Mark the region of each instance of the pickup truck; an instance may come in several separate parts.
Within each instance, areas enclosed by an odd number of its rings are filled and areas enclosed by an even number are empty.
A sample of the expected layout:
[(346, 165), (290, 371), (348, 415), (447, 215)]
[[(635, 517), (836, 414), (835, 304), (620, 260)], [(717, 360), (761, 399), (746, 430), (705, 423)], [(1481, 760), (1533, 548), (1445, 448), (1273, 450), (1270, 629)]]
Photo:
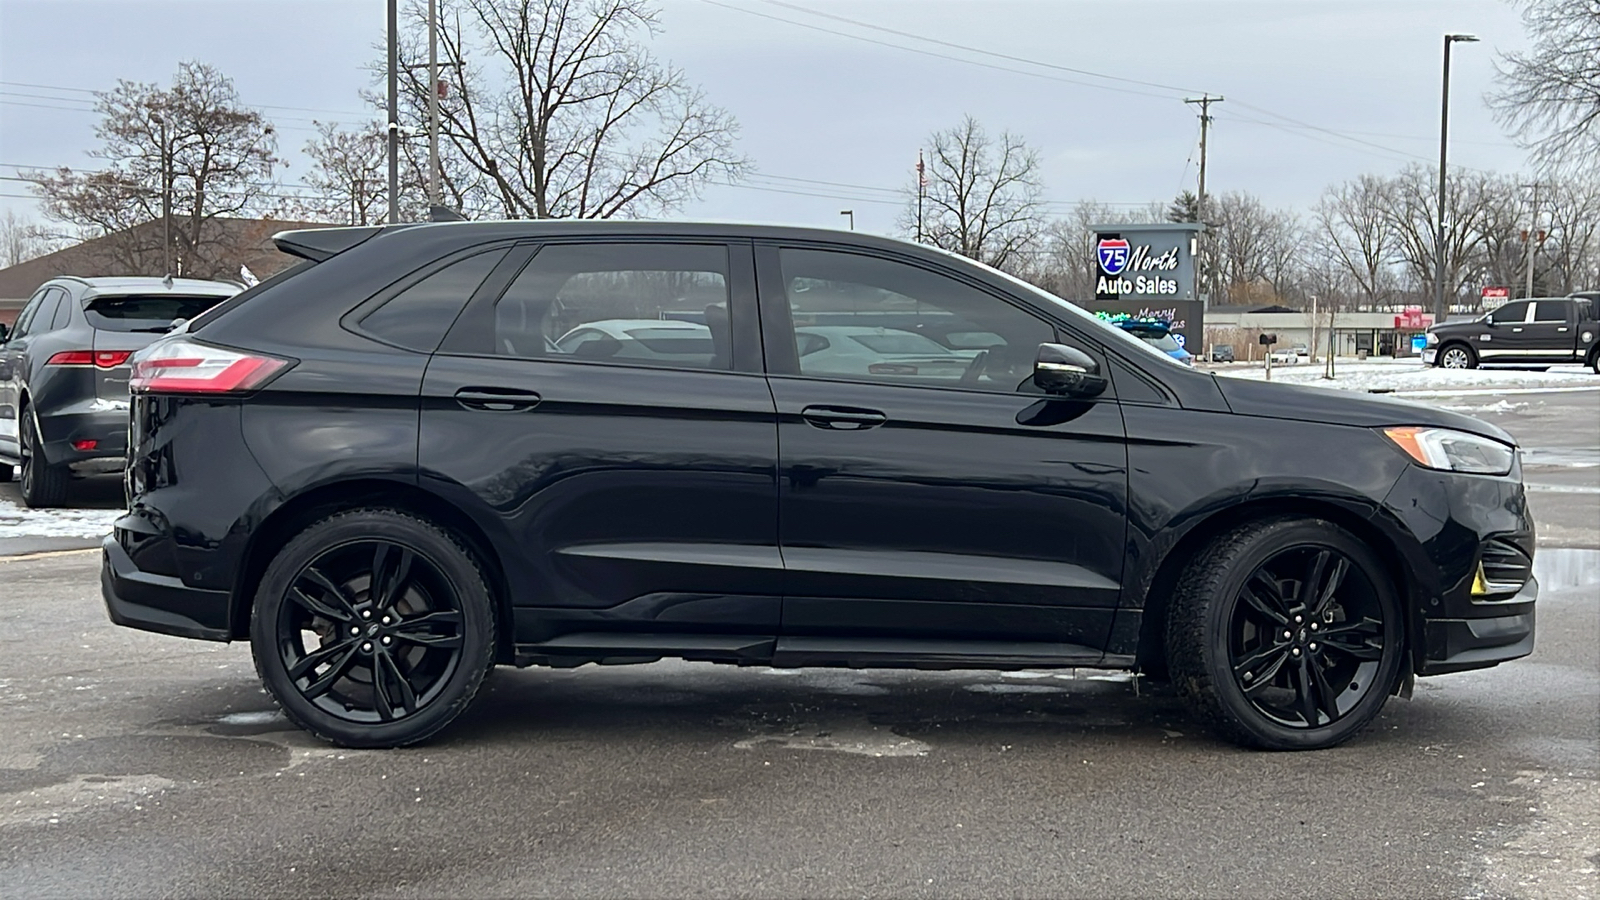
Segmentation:
[(1509, 302), (1475, 320), (1440, 323), (1427, 329), (1423, 363), (1448, 368), (1474, 368), (1486, 365), (1543, 369), (1556, 364), (1583, 363), (1600, 374), (1600, 316), (1600, 298), (1587, 291), (1579, 295), (1560, 298), (1536, 298)]

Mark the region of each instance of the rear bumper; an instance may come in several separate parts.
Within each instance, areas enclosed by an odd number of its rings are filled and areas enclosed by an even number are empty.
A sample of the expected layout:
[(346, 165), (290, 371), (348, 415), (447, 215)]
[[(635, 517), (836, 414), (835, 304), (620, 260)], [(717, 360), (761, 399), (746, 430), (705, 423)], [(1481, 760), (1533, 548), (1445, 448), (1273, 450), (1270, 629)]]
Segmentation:
[(197, 589), (186, 585), (177, 577), (152, 574), (140, 570), (112, 535), (102, 542), (103, 558), (101, 578), (102, 593), (111, 621), (119, 625), (171, 635), (225, 642), (229, 640), (229, 596), (226, 592)]
[[(40, 415), (38, 420), (43, 446), (43, 457), (52, 465), (66, 464), (85, 471), (120, 471), (127, 452), (129, 414), (126, 402), (97, 400), (52, 413)], [(73, 445), (82, 441), (94, 441), (93, 449), (79, 450)]]

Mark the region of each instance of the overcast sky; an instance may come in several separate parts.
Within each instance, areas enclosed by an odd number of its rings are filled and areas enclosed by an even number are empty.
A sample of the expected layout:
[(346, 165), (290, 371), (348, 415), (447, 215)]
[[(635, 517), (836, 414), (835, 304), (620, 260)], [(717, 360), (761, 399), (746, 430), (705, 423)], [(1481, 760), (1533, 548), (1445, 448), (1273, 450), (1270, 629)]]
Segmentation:
[[(1482, 43), (1456, 45), (1452, 61), (1451, 163), (1510, 172), (1525, 168), (1525, 154), (1495, 125), (1483, 101), (1498, 55), (1526, 46), (1518, 11), (1503, 0), (1269, 0), (1262, 2), (1207, 0), (848, 0), (664, 0), (656, 54), (680, 66), (741, 124), (741, 146), (757, 169), (745, 186), (712, 188), (682, 215), (843, 227), (840, 209), (853, 209), (858, 229), (892, 233), (918, 149), (929, 133), (972, 114), (993, 131), (1012, 130), (1041, 151), (1048, 198), (1060, 207), (1080, 199), (1139, 205), (1194, 188), (1198, 158), (1196, 109), (1180, 102), (1205, 90), (1227, 99), (1215, 106), (1207, 184), (1211, 191), (1248, 190), (1274, 204), (1306, 208), (1330, 182), (1437, 159), (1441, 44), (1444, 32), (1476, 32)], [(384, 27), (384, 0), (0, 0), (0, 177), (14, 178), (17, 166), (95, 166), (91, 91), (108, 89), (119, 78), (167, 83), (183, 58), (209, 62), (233, 78), (243, 101), (262, 109), (280, 128), (286, 182), (303, 179), (312, 118), (356, 123)], [(38, 215), (22, 183), (0, 179), (0, 207)], [(973, 51), (999, 54), (1181, 89), (1172, 90), (1048, 69)], [(947, 43), (939, 44), (871, 29), (838, 17)]]

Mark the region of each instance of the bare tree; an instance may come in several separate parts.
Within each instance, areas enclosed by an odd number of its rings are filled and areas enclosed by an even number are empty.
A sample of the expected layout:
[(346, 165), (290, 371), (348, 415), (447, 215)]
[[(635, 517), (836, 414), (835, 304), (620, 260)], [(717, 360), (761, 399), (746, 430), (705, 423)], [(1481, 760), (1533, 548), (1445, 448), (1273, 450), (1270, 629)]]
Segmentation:
[(320, 218), (352, 225), (366, 225), (382, 221), (387, 209), (387, 155), (386, 139), (380, 125), (373, 123), (354, 129), (340, 129), (337, 123), (317, 122), (318, 136), (306, 143), (304, 150), (314, 163), (304, 179), (311, 192), (307, 205), (310, 212)]
[(103, 170), (79, 172), (63, 166), (52, 173), (27, 173), (48, 217), (76, 226), (82, 238), (117, 235), (110, 248), (117, 263), (131, 273), (162, 274), (167, 250), (162, 227), (136, 227), (163, 218), (163, 197), (170, 198), (171, 251), (178, 274), (205, 276), (235, 272), (238, 263), (218, 258), (216, 218), (262, 213), (274, 203), (271, 178), (278, 164), (275, 131), (259, 112), (242, 107), (231, 80), (207, 64), (184, 61), (169, 88), (121, 80), (115, 89), (98, 94), (100, 148), (89, 154), (107, 162)]
[[(998, 268), (1021, 267), (1046, 226), (1037, 152), (1008, 131), (996, 143), (970, 114), (958, 126), (931, 134), (921, 232), (929, 243)], [(913, 185), (907, 209), (901, 216), (901, 225), (909, 234), (916, 229), (916, 191)]]
[(1425, 296), (1431, 296), (1437, 280), (1443, 280), (1448, 304), (1458, 301), (1462, 288), (1480, 274), (1486, 211), (1500, 196), (1495, 177), (1481, 173), (1459, 173), (1447, 180), (1442, 272), (1436, 258), (1438, 218), (1437, 205), (1438, 172), (1432, 167), (1411, 164), (1390, 181), (1390, 200), (1385, 209), (1403, 268), (1414, 280), (1415, 286)]
[(1581, 177), (1576, 176), (1558, 181), (1542, 199), (1539, 215), (1542, 228), (1549, 234), (1543, 245), (1543, 258), (1547, 267), (1543, 281), (1547, 294), (1567, 294), (1574, 290), (1600, 288), (1600, 173)]
[(1234, 191), (1207, 200), (1207, 231), (1213, 251), (1214, 273), (1223, 297), (1247, 297), (1257, 301), (1276, 302), (1283, 300), (1291, 287), (1294, 262), (1302, 242), (1297, 218), (1293, 213), (1269, 208), (1258, 198), (1248, 192)]
[(0, 268), (9, 267), (57, 250), (62, 242), (60, 238), (27, 218), (17, 215), (14, 210), (7, 209), (0, 216)]
[(1313, 245), (1324, 259), (1331, 262), (1348, 275), (1370, 310), (1388, 302), (1395, 287), (1394, 266), (1396, 258), (1391, 217), (1386, 212), (1391, 199), (1389, 183), (1381, 177), (1368, 174), (1326, 189), (1314, 210), (1312, 227)]
[(1542, 166), (1549, 168), (1600, 164), (1600, 4), (1592, 0), (1522, 0), (1524, 22), (1533, 44), (1527, 52), (1504, 54), (1499, 63), (1499, 88), (1487, 98), (1500, 121), (1515, 130)]
[[(441, 0), (439, 46), (446, 92), (440, 111), (446, 190), (457, 207), (511, 218), (606, 217), (664, 212), (697, 197), (706, 185), (740, 177), (747, 164), (734, 150), (738, 127), (731, 114), (711, 104), (680, 69), (653, 58), (646, 45), (660, 30), (657, 11), (649, 0)], [(426, 83), (426, 4), (411, 0), (399, 53), (407, 120), (425, 129), (428, 94), (435, 87)]]

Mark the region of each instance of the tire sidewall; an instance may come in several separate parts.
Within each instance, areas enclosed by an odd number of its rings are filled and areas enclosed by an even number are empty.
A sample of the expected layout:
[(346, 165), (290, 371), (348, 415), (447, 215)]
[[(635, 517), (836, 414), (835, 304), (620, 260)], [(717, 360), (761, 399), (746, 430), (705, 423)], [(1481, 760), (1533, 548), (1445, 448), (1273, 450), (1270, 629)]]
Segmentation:
[(1444, 360), (1447, 354), (1454, 351), (1459, 351), (1465, 354), (1467, 363), (1461, 368), (1470, 369), (1476, 368), (1478, 362), (1476, 353), (1470, 346), (1458, 342), (1445, 345), (1439, 352), (1439, 368), (1451, 368), (1445, 365)]
[[(1382, 560), (1365, 544), (1340, 527), (1318, 520), (1289, 520), (1260, 532), (1220, 581), (1221, 591), (1211, 598), (1206, 612), (1204, 653), (1208, 669), (1225, 712), (1260, 745), (1276, 749), (1319, 749), (1339, 744), (1356, 734), (1378, 714), (1400, 676), (1405, 654), (1404, 610)], [(1293, 728), (1276, 723), (1255, 708), (1233, 676), (1229, 644), (1231, 622), (1244, 582), (1265, 562), (1284, 550), (1308, 546), (1324, 546), (1342, 553), (1354, 563), (1373, 584), (1384, 615), (1384, 654), (1373, 685), (1351, 711), (1334, 723), (1317, 728)]]
[[(438, 527), (407, 514), (389, 510), (364, 510), (337, 514), (316, 523), (287, 543), (269, 564), (261, 580), (252, 609), (250, 640), (258, 674), (287, 717), (303, 728), (340, 745), (352, 747), (395, 747), (422, 741), (450, 723), (470, 703), (493, 661), (495, 619), (489, 592), (479, 566), (468, 551)], [(278, 627), (285, 593), (303, 568), (327, 551), (341, 545), (377, 538), (405, 546), (437, 567), (456, 588), (462, 615), (463, 644), (461, 657), (443, 690), (420, 712), (391, 723), (375, 724), (347, 721), (329, 713), (302, 696), (290, 678), (279, 650)]]

